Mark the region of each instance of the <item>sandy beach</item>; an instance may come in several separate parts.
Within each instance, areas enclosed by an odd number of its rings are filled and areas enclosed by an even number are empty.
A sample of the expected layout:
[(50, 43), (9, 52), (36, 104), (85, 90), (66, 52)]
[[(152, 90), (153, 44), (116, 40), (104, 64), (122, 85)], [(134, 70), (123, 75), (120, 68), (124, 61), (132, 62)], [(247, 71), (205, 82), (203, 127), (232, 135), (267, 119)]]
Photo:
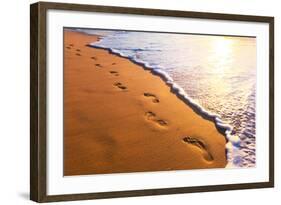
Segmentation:
[(87, 45), (98, 40), (98, 36), (86, 34), (65, 30), (64, 35), (64, 176), (77, 175), (136, 172), (216, 168), (222, 168), (226, 166), (226, 151), (225, 147), (226, 141), (225, 136), (220, 133), (215, 126), (214, 122), (205, 119), (194, 111), (175, 95), (160, 77), (153, 74), (148, 70), (126, 59), (110, 53), (105, 49), (92, 48)]

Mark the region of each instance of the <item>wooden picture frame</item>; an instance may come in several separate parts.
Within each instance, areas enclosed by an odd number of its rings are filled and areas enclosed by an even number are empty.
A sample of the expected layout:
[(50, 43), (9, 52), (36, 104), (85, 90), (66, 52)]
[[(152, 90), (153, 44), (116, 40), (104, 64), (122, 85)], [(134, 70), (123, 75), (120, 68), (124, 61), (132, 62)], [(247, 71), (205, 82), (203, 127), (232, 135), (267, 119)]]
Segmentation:
[[(274, 187), (274, 17), (240, 15), (198, 12), (163, 10), (136, 8), (115, 7), (77, 4), (39, 2), (30, 6), (30, 199), (37, 202), (46, 202), (76, 200), (97, 199), (105, 198), (126, 197), (154, 195), (187, 193), (216, 191), (259, 188)], [(60, 10), (66, 12), (70, 11), (107, 13), (116, 14), (124, 14), (147, 16), (170, 17), (218, 20), (244, 22), (252, 22), (268, 24), (269, 30), (269, 88), (269, 131), (268, 136), (269, 154), (269, 164), (268, 169), (269, 177), (267, 181), (248, 183), (226, 184), (180, 187), (134, 190), (101, 192), (48, 195), (47, 190), (47, 134), (48, 130), (47, 123), (47, 65), (47, 10)]]

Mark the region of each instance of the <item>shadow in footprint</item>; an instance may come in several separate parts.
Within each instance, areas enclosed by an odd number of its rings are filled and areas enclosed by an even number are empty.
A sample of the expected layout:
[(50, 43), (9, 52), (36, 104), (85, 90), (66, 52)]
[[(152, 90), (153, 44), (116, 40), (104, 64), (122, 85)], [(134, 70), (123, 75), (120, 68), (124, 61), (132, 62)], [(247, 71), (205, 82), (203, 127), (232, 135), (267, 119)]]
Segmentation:
[(159, 119), (155, 113), (151, 111), (149, 111), (145, 113), (146, 119), (155, 123), (160, 126), (167, 126), (168, 124), (166, 120)]
[(75, 45), (73, 44), (69, 44), (69, 46), (73, 47)]
[(77, 52), (81, 52), (81, 50), (80, 49), (76, 49)]
[(151, 120), (155, 118), (156, 116), (156, 114), (150, 111), (146, 112), (145, 114), (147, 118), (147, 119)]
[(97, 58), (95, 57), (90, 57), (92, 58), (90, 59), (97, 60)]
[(146, 97), (151, 98), (153, 103), (159, 103), (160, 101), (156, 96), (156, 95), (149, 93), (145, 92), (147, 93), (142, 94)]
[(168, 123), (164, 120), (159, 119), (156, 121), (159, 125), (164, 126), (168, 125), (166, 124)]
[(71, 49), (71, 47), (69, 46), (65, 47), (68, 49)]
[(109, 73), (115, 76), (119, 76), (119, 73), (116, 71), (109, 71)]
[(116, 65), (116, 63), (112, 63), (112, 65)]
[(214, 159), (210, 152), (208, 151), (206, 146), (203, 141), (200, 140), (196, 138), (192, 137), (187, 136), (189, 137), (184, 137), (183, 140), (184, 142), (192, 145), (197, 147), (198, 148), (203, 152), (203, 156), (205, 160), (210, 161), (212, 161)]
[(100, 64), (96, 64), (94, 65), (98, 68), (102, 68), (102, 65)]
[(77, 56), (81, 56), (81, 54), (80, 53), (76, 53)]
[(115, 85), (113, 86), (115, 86), (122, 90), (127, 90), (127, 87), (122, 84), (123, 83), (117, 82), (113, 84)]

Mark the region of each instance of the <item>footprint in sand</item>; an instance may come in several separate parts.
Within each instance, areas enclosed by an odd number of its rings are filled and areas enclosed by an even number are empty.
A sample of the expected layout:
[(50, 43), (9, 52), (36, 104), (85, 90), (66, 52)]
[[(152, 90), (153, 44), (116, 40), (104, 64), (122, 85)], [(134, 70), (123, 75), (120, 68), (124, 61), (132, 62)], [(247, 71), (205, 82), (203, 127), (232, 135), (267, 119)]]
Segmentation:
[(116, 65), (116, 63), (112, 63), (112, 65)]
[(119, 73), (116, 71), (109, 71), (109, 73), (115, 76), (119, 76)]
[(81, 56), (81, 54), (80, 53), (76, 53), (77, 56)]
[(147, 120), (152, 121), (158, 124), (158, 125), (163, 127), (168, 125), (167, 121), (163, 120), (158, 118), (156, 114), (153, 112), (149, 111), (145, 113), (145, 116)]
[(148, 98), (151, 98), (153, 103), (159, 103), (160, 101), (156, 96), (156, 95), (149, 93), (145, 92), (143, 95)]
[(69, 46), (73, 47), (75, 45), (73, 44), (69, 44)]
[(81, 52), (81, 50), (80, 49), (76, 49), (77, 52)]
[(122, 84), (123, 83), (117, 82), (113, 84), (115, 85), (113, 86), (115, 86), (122, 90), (127, 90), (127, 87)]
[(192, 137), (187, 136), (189, 137), (183, 137), (183, 142), (193, 145), (197, 147), (203, 152), (203, 156), (205, 160), (209, 161), (213, 161), (214, 158), (213, 157), (209, 151), (207, 149), (206, 145), (200, 140), (196, 138)]
[(97, 58), (95, 57), (90, 57), (92, 58), (90, 59), (97, 60)]
[(71, 49), (71, 47), (69, 46), (65, 47), (68, 49)]
[(98, 68), (102, 68), (102, 65), (100, 64), (96, 64), (94, 65)]

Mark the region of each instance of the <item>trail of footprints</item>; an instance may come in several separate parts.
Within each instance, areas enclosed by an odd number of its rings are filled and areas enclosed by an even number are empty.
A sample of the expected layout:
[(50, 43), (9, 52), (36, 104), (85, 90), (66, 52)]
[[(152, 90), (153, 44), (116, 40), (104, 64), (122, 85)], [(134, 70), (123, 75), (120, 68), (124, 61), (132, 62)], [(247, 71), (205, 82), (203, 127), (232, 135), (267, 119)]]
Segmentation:
[[(150, 111), (146, 112), (145, 111), (145, 115), (146, 119), (150, 121), (155, 123), (160, 126), (163, 127), (168, 125), (167, 121), (159, 118), (157, 116), (154, 112)], [(151, 93), (147, 92), (146, 92), (142, 94), (144, 95), (143, 96), (149, 99), (154, 103), (158, 103), (160, 102), (159, 98), (155, 95)], [(124, 91), (128, 90), (127, 86), (120, 82), (115, 82), (113, 85), (119, 89), (123, 91)], [(114, 76), (118, 77), (120, 75), (118, 71), (114, 70), (110, 70), (109, 73)], [(94, 65), (98, 68), (101, 68), (102, 66), (101, 64), (97, 63)], [(91, 59), (96, 61), (97, 59), (96, 57), (92, 56)], [(114, 62), (110, 65), (116, 65), (116, 63)], [(82, 50), (76, 49), (77, 52), (79, 52)]]
[[(194, 137), (187, 136), (182, 139), (183, 142), (196, 147), (202, 152), (203, 158), (207, 161), (213, 161), (213, 157), (206, 147), (205, 143), (201, 140)], [(168, 122), (158, 117), (157, 114), (151, 111), (147, 111), (144, 115), (146, 119), (147, 120), (156, 124), (161, 127), (165, 127), (168, 126)], [(144, 95), (143, 96), (151, 100), (152, 103), (158, 103), (160, 102), (159, 98), (155, 95), (151, 93), (147, 92), (146, 92), (142, 94)], [(115, 82), (113, 85), (119, 89), (123, 91), (125, 91), (129, 88), (120, 82)], [(114, 76), (118, 77), (119, 76), (119, 72), (114, 70), (110, 70), (109, 73)], [(81, 50), (79, 49), (75, 49), (76, 53), (74, 53), (78, 56), (81, 56)], [(69, 44), (69, 45), (65, 47), (70, 50), (70, 49), (74, 48), (74, 44)], [(102, 68), (102, 64), (97, 63), (95, 64), (96, 68)], [(97, 58), (93, 56), (89, 58), (93, 59), (92, 60), (96, 61), (98, 59)], [(116, 65), (115, 61), (110, 65)]]
[[(163, 127), (168, 125), (168, 122), (165, 120), (159, 118), (154, 112), (150, 111), (144, 113), (145, 117), (148, 121), (155, 123), (160, 126)], [(158, 103), (160, 102), (159, 98), (155, 95), (151, 93), (147, 92), (146, 92), (142, 95), (146, 98), (147, 98), (153, 102), (151, 103)], [(114, 86), (120, 90), (125, 91), (129, 90), (128, 89), (122, 82), (116, 82), (112, 85)], [(75, 49), (76, 55), (79, 56), (81, 56), (81, 51), (80, 49), (76, 49), (74, 47), (74, 45), (72, 44), (68, 44), (70, 45), (65, 48), (69, 49)], [(118, 71), (114, 70), (110, 70), (109, 73), (114, 76), (117, 77), (120, 75)], [(98, 68), (102, 68), (103, 66), (99, 63), (95, 63), (95, 67)], [(89, 58), (93, 59), (91, 60), (97, 61), (97, 57), (93, 56)], [(111, 64), (113, 66), (117, 64), (114, 62)]]

